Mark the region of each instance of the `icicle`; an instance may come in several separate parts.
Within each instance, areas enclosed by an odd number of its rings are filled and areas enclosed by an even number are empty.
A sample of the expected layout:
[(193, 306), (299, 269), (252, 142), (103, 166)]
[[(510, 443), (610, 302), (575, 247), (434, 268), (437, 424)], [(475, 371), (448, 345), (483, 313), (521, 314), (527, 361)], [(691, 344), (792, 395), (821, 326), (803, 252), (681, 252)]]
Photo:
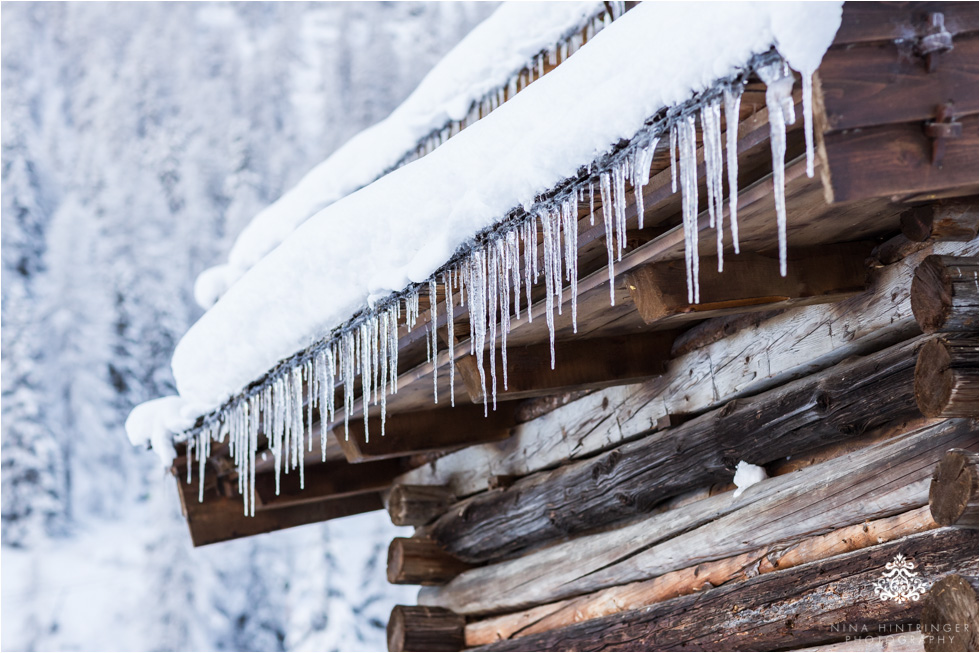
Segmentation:
[(506, 391), (508, 385), (507, 362), (507, 339), (510, 329), (510, 282), (513, 265), (510, 259), (510, 244), (509, 239), (513, 232), (509, 232), (494, 242), (497, 249), (497, 259), (500, 265), (498, 295), (500, 307), (501, 324), (500, 328), (501, 348), (501, 357), (503, 376), (503, 386)]
[(626, 173), (623, 163), (618, 163), (613, 165), (611, 173), (613, 184), (613, 206), (615, 217), (616, 233), (617, 255), (617, 261), (621, 261), (623, 251), (626, 247), (626, 220), (625, 211), (626, 207), (625, 184)]
[(720, 101), (714, 100), (701, 108), (702, 135), (704, 154), (706, 183), (710, 221), (710, 226), (716, 228), (716, 242), (718, 266), (718, 271), (723, 272), (723, 249), (724, 219), (723, 210), (724, 206), (723, 197), (723, 162), (721, 132), (721, 110)]
[(676, 193), (678, 189), (677, 184), (677, 172), (676, 167), (678, 130), (676, 122), (670, 126), (669, 140), (670, 156), (671, 182), (672, 193)]
[(368, 428), (369, 412), (369, 402), (371, 394), (371, 361), (369, 351), (371, 335), (369, 321), (365, 321), (360, 325), (359, 330), (360, 370), (362, 386), (362, 404), (365, 442), (369, 442), (369, 432)]
[(452, 280), (454, 271), (450, 270), (443, 273), (443, 281), (446, 297), (447, 331), (449, 366), (449, 379), (450, 390), (451, 406), (455, 407), (454, 387), (455, 373), (454, 350), (454, 306)]
[(538, 71), (538, 78), (544, 76), (545, 72), (545, 61), (543, 55), (539, 55), (537, 58)]
[(801, 71), (802, 85), (802, 107), (804, 122), (805, 141), (806, 151), (806, 173), (809, 178), (814, 177), (814, 156), (813, 133), (812, 96), (812, 71)]
[(724, 97), (726, 124), (726, 141), (729, 202), (729, 219), (732, 235), (734, 251), (737, 255), (740, 251), (737, 216), (738, 186), (738, 153), (737, 148), (740, 100), (741, 100), (741, 89), (736, 93), (732, 88), (725, 88)]
[(433, 373), (433, 391), (434, 403), (438, 405), (438, 350), (437, 327), (437, 311), (438, 307), (437, 294), (437, 285), (434, 278), (429, 280), (429, 296), (430, 308), (431, 330), (431, 342)]
[(554, 286), (555, 281), (553, 271), (555, 254), (553, 245), (554, 241), (552, 235), (553, 223), (547, 210), (539, 215), (543, 232), (543, 245), (546, 289), (546, 319), (549, 332), (551, 351), (551, 369), (555, 368), (555, 358), (554, 349), (555, 335), (554, 312), (554, 299), (555, 295)]
[(522, 226), (523, 231), (522, 238), (523, 242), (525, 285), (527, 304), (527, 314), (529, 323), (533, 323), (533, 313), (531, 309), (532, 303), (532, 288), (533, 284), (536, 280), (536, 276), (533, 272), (536, 266), (534, 262), (536, 259), (536, 247), (535, 216), (532, 215), (527, 218)]
[(497, 377), (496, 372), (496, 358), (497, 316), (499, 281), (499, 263), (496, 250), (492, 242), (486, 245), (486, 254), (487, 276), (486, 281), (487, 297), (486, 304), (488, 311), (487, 323), (489, 328), (489, 361), (491, 376), (491, 394), (493, 410), (496, 410)]
[(638, 220), (638, 229), (644, 229), (644, 213), (643, 188), (649, 181), (650, 172), (653, 159), (659, 139), (655, 137), (650, 143), (643, 147), (639, 147), (634, 150), (631, 181), (634, 191)]
[(292, 421), (293, 467), (299, 466), (300, 488), (304, 490), (304, 467), (303, 442), (304, 438), (303, 427), (303, 385), (301, 368), (297, 366), (291, 370), (293, 395), (292, 400), (293, 413)]
[(572, 310), (573, 333), (577, 333), (577, 260), (578, 246), (577, 242), (578, 234), (578, 198), (574, 192), (562, 202), (561, 209), (562, 227), (565, 239), (565, 261), (566, 277), (570, 283)]
[(613, 226), (614, 216), (614, 212), (612, 204), (612, 199), (611, 180), (609, 172), (600, 172), (600, 187), (602, 210), (604, 222), (608, 264), (608, 270), (610, 290), (610, 304), (615, 306), (614, 240)]
[(698, 205), (697, 149), (695, 119), (692, 114), (679, 120), (680, 173), (682, 190), (682, 209), (685, 237), (685, 256), (688, 284), (688, 301), (695, 304), (699, 302)]
[(591, 226), (595, 226), (595, 216), (594, 203), (595, 191), (594, 184), (590, 178), (589, 185), (589, 191), (588, 189), (589, 197), (590, 225)]
[(518, 320), (520, 317), (520, 282), (521, 278), (520, 269), (520, 243), (519, 236), (515, 228), (507, 233), (508, 260), (512, 277), (511, 284), (512, 282), (514, 297), (514, 315)]
[(795, 116), (792, 112), (792, 95), (793, 77), (786, 75), (780, 63), (774, 63), (759, 69), (758, 73), (767, 86), (766, 93), (766, 102), (769, 115), (774, 190), (779, 244), (780, 272), (781, 276), (786, 276), (786, 226), (787, 220), (785, 202), (785, 174), (786, 124), (794, 122)]

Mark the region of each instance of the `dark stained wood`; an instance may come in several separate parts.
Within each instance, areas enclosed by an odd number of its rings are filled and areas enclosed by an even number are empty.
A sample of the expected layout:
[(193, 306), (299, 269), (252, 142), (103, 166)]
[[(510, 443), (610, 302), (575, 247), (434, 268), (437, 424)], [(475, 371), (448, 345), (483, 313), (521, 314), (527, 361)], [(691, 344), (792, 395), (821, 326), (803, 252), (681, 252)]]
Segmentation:
[(977, 183), (978, 122), (976, 114), (961, 118), (962, 137), (948, 141), (941, 165), (932, 163), (932, 142), (925, 134), (922, 123), (905, 123), (826, 133), (822, 138), (828, 166), (829, 190), (833, 202), (838, 203), (873, 197), (899, 196)]
[(643, 320), (649, 324), (680, 313), (687, 313), (693, 318), (710, 317), (722, 313), (772, 309), (793, 300), (810, 299), (814, 303), (831, 303), (862, 291), (866, 283), (866, 261), (873, 247), (870, 243), (857, 242), (789, 251), (787, 259), (787, 277), (780, 276), (778, 257), (749, 253), (727, 257), (723, 272), (718, 272), (716, 259), (709, 257), (700, 257), (700, 301), (696, 304), (689, 302), (686, 273), (684, 261), (669, 261), (647, 265), (626, 274), (626, 281), (632, 298)]
[(388, 650), (394, 652), (427, 652), (460, 651), (464, 645), (464, 636), (465, 618), (442, 608), (416, 606), (396, 605), (392, 610), (387, 627), (387, 638)]
[(978, 45), (977, 33), (973, 33), (954, 39), (953, 50), (938, 57), (935, 70), (929, 73), (921, 58), (908, 55), (908, 46), (893, 42), (878, 43), (841, 49), (832, 49), (825, 54), (819, 68), (819, 73), (828, 128), (836, 130), (934, 119), (937, 105), (952, 101), (957, 114), (966, 115), (978, 112), (977, 73)]
[(658, 603), (645, 608), (625, 612), (526, 637), (503, 641), (478, 650), (518, 651), (539, 650), (668, 651), (775, 650), (842, 641), (866, 629), (877, 634), (881, 625), (914, 633), (923, 607), (920, 602), (881, 601), (875, 594), (875, 584), (898, 553), (912, 562), (921, 579), (928, 585), (950, 573), (975, 574), (978, 543), (976, 532), (957, 529), (939, 529), (861, 550)]
[(903, 235), (912, 241), (923, 242), (931, 240), (938, 241), (969, 241), (978, 237), (978, 206), (976, 202), (953, 201), (929, 204), (910, 209), (902, 214), (900, 220)]
[(341, 461), (333, 461), (305, 467), (304, 485), (301, 489), (298, 469), (280, 475), (280, 492), (276, 494), (274, 471), (256, 475), (257, 511), (316, 502), (326, 498), (347, 496), (369, 492), (378, 492), (387, 488), (396, 476), (406, 471), (400, 460), (393, 459), (354, 465)]
[(876, 41), (912, 40), (929, 33), (932, 25), (929, 15), (934, 12), (943, 12), (946, 29), (952, 34), (978, 31), (978, 12), (976, 2), (921, 2), (844, 2), (842, 22), (833, 42), (835, 46)]
[(957, 340), (936, 339), (926, 344), (919, 352), (915, 373), (915, 393), (917, 405), (923, 414), (929, 417), (977, 417), (980, 398), (980, 373), (977, 368), (980, 363), (976, 334), (971, 339)]
[(444, 486), (434, 486), (397, 484), (392, 487), (388, 500), (388, 510), (393, 524), (399, 526), (420, 526), (428, 523), (446, 511), (455, 498), (450, 490)]
[[(335, 430), (335, 434), (349, 462), (360, 462), (394, 457), (506, 439), (510, 434), (510, 429), (517, 423), (516, 414), (519, 407), (518, 402), (498, 402), (496, 410), (489, 410), (484, 417), (484, 406), (462, 405), (420, 412), (388, 414), (383, 436), (380, 417), (370, 417), (369, 422), (370, 438), (365, 438), (363, 421), (352, 419), (349, 426), (349, 438), (345, 438), (342, 426)], [(448, 403), (448, 396), (442, 399)]]
[(852, 437), (888, 422), (918, 416), (913, 395), (913, 372), (920, 339), (898, 345), (872, 355), (843, 363), (825, 371), (747, 399), (741, 399), (671, 429), (625, 444), (598, 456), (529, 476), (503, 491), (479, 494), (457, 505), (429, 527), (429, 534), (447, 550), (470, 563), (497, 559), (542, 542), (599, 527), (650, 510), (657, 503), (682, 492), (714, 482), (731, 481), (738, 460), (761, 464), (804, 450)]
[(434, 542), (428, 539), (399, 537), (392, 540), (388, 550), (387, 567), (387, 578), (389, 583), (396, 584), (425, 585), (442, 585), (470, 567), (471, 566), (455, 558), (444, 551)]
[[(505, 388), (500, 350), (491, 350), (485, 355), (484, 366), (487, 392), (491, 392), (490, 356), (497, 367), (497, 400), (528, 398), (642, 381), (661, 374), (670, 355), (673, 332), (649, 332), (628, 336), (558, 342), (555, 347), (555, 368), (551, 367), (551, 348), (549, 342), (521, 347), (509, 347), (507, 353), (507, 384)], [(473, 402), (482, 403), (484, 399), (479, 374), (479, 365), (475, 356), (468, 356), (457, 361), (457, 369)]]
[(920, 625), (924, 638), (924, 649), (930, 652), (978, 651), (978, 597), (976, 576), (971, 572), (972, 583), (966, 578), (957, 574), (952, 574), (942, 578), (932, 585), (924, 602), (920, 621)]
[(978, 327), (978, 294), (977, 281), (980, 268), (976, 257), (953, 257), (932, 255), (925, 258), (916, 269), (911, 285), (911, 308), (918, 324), (924, 333), (949, 332), (976, 332)]
[(960, 449), (954, 449), (947, 452), (936, 468), (930, 487), (929, 502), (931, 512), (936, 522), (943, 526), (960, 526), (978, 529), (978, 469), (978, 453)]

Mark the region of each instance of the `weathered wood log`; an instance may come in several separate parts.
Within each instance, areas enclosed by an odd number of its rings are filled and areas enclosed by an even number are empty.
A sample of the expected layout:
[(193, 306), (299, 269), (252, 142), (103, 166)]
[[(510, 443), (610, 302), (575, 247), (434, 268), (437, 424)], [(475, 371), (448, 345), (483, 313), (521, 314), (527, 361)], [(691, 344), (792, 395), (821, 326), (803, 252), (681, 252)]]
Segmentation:
[(733, 334), (672, 360), (665, 375), (641, 384), (599, 390), (516, 428), (506, 446), (476, 445), (442, 457), (436, 465), (427, 465), (402, 475), (400, 482), (418, 484), (448, 484), (459, 498), (485, 489), (491, 475), (525, 475), (572, 460), (584, 458), (650, 431), (665, 414), (697, 414), (722, 405), (733, 398), (754, 394), (833, 365), (851, 356), (869, 353), (922, 333), (911, 314), (909, 302), (909, 278), (917, 264), (930, 252), (975, 257), (978, 247), (973, 243), (938, 243), (895, 264), (875, 270), (868, 291), (833, 306), (795, 307), (760, 323), (746, 325)]
[(718, 272), (713, 257), (702, 257), (700, 300), (696, 305), (688, 301), (686, 276), (683, 261), (671, 261), (649, 264), (626, 274), (626, 282), (632, 299), (644, 322), (651, 324), (679, 314), (687, 314), (694, 319), (736, 312), (772, 310), (773, 306), (787, 306), (807, 300), (811, 303), (831, 303), (852, 295), (864, 289), (867, 271), (864, 262), (873, 248), (867, 243), (841, 243), (830, 246), (789, 251), (790, 262), (786, 277), (780, 275), (778, 258), (758, 254), (744, 253), (727, 261), (724, 272)]
[(762, 322), (779, 314), (780, 310), (749, 313), (745, 313), (708, 319), (692, 327), (675, 338), (671, 351), (671, 356), (675, 358), (688, 354), (732, 335), (745, 328), (758, 326)]
[(704, 563), (648, 580), (610, 588), (572, 599), (536, 607), (523, 611), (468, 623), (466, 627), (466, 644), (468, 648), (490, 644), (497, 641), (536, 634), (628, 610), (632, 610), (727, 583), (742, 581), (757, 575), (793, 567), (879, 544), (937, 527), (926, 506), (903, 514), (847, 527), (796, 542), (770, 545), (742, 555)]
[(929, 504), (933, 518), (942, 526), (960, 526), (978, 529), (978, 478), (980, 474), (978, 467), (978, 453), (955, 448), (945, 454), (935, 470), (930, 487)]
[(464, 647), (463, 632), (466, 619), (445, 609), (419, 606), (396, 605), (392, 610), (386, 629), (388, 650), (394, 652), (427, 652), (459, 651)]
[(978, 237), (978, 205), (974, 202), (951, 202), (947, 203), (938, 203), (912, 208), (901, 215), (900, 222), (903, 235), (913, 242), (924, 242), (929, 240), (942, 241), (969, 241)]
[(922, 653), (924, 649), (922, 633), (914, 632), (880, 636), (858, 637), (836, 643), (798, 649), (790, 649), (797, 653)]
[(730, 481), (739, 459), (760, 465), (803, 450), (849, 438), (891, 421), (905, 419), (918, 414), (913, 399), (913, 371), (919, 339), (904, 343), (748, 399), (735, 401), (715, 411), (592, 458), (526, 477), (503, 491), (476, 495), (457, 505), (434, 522), (427, 533), (448, 551), (466, 561), (479, 562), (500, 558), (530, 546), (594, 528), (650, 510), (656, 503), (687, 490), (715, 482)]
[(495, 643), (479, 650), (602, 650), (615, 651), (674, 650), (697, 651), (726, 650), (773, 650), (841, 641), (871, 633), (917, 632), (921, 603), (879, 599), (875, 591), (876, 582), (896, 555), (902, 555), (914, 565), (914, 571), (927, 586), (949, 573), (974, 573), (978, 559), (977, 533), (958, 529), (938, 529), (869, 548), (666, 601), (648, 607), (607, 616), (539, 634)]
[(420, 526), (428, 523), (446, 511), (455, 498), (446, 486), (432, 486), (396, 484), (391, 489), (388, 500), (388, 511), (393, 524), (399, 526)]
[(472, 567), (442, 550), (434, 541), (420, 538), (405, 538), (399, 537), (393, 539), (388, 549), (387, 568), (387, 578), (389, 583), (396, 584), (423, 585), (441, 585)]
[(927, 343), (919, 351), (915, 372), (915, 395), (917, 404), (922, 413), (929, 417), (977, 417), (980, 398), (980, 351), (975, 335), (972, 340), (953, 340), (937, 339)]
[(978, 650), (978, 595), (976, 587), (975, 569), (968, 572), (973, 580), (972, 583), (962, 576), (952, 574), (941, 579), (932, 585), (924, 602), (920, 623), (924, 639), (924, 650), (931, 652), (942, 652), (974, 651)]
[(976, 257), (965, 258), (945, 256), (929, 256), (916, 268), (911, 287), (911, 309), (922, 331), (926, 333), (945, 332), (976, 332), (978, 328), (978, 262)]
[(949, 448), (968, 446), (976, 440), (975, 421), (947, 420), (838, 458), (757, 483), (735, 499), (731, 493), (721, 494), (605, 532), (583, 536), (509, 560), (466, 571), (443, 587), (422, 588), (418, 603), (443, 607), (468, 615), (502, 613), (658, 576), (704, 562), (739, 555), (773, 543), (823, 534), (849, 525), (900, 513), (928, 504), (928, 484), (937, 459)]

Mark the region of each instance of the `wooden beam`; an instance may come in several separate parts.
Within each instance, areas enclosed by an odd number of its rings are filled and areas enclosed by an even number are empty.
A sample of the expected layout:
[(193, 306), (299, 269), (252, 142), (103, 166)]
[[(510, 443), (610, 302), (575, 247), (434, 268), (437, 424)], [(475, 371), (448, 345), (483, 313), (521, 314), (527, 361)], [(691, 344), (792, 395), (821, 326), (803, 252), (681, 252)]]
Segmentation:
[(636, 610), (627, 611), (527, 637), (499, 642), (479, 649), (497, 651), (559, 650), (660, 651), (728, 650), (732, 651), (777, 650), (843, 640), (857, 632), (879, 632), (882, 626), (890, 627), (887, 632), (916, 632), (922, 603), (879, 600), (875, 593), (875, 584), (898, 553), (912, 561), (920, 578), (929, 584), (950, 573), (976, 573), (978, 540), (976, 534), (955, 529), (938, 529), (865, 549), (678, 598)]
[(471, 567), (442, 550), (436, 543), (430, 540), (418, 538), (400, 538), (393, 538), (388, 550), (387, 565), (387, 578), (389, 583), (396, 584), (423, 585), (442, 585)]
[[(531, 398), (574, 391), (634, 383), (659, 375), (665, 370), (674, 336), (673, 332), (649, 332), (639, 334), (595, 339), (562, 341), (555, 344), (556, 367), (551, 367), (551, 347), (547, 342), (523, 347), (509, 347), (507, 353), (507, 387), (503, 386), (503, 379), (500, 350), (490, 350), (484, 363), (485, 376), (488, 392), (491, 384), (490, 356), (497, 367), (497, 400)], [(457, 368), (473, 403), (483, 403), (483, 394), (476, 357), (468, 356), (457, 361)]]
[(728, 583), (744, 581), (756, 575), (787, 569), (936, 528), (927, 506), (903, 514), (841, 528), (826, 534), (797, 541), (762, 547), (746, 554), (703, 563), (648, 580), (613, 587), (563, 601), (469, 623), (466, 628), (466, 646), (470, 648), (490, 644), (497, 641), (537, 634), (589, 620), (643, 607)]
[(823, 247), (791, 250), (788, 257), (787, 276), (780, 276), (778, 257), (751, 253), (727, 257), (723, 272), (718, 272), (714, 257), (701, 257), (700, 303), (689, 303), (685, 265), (683, 261), (669, 261), (650, 264), (626, 274), (626, 281), (632, 298), (645, 323), (650, 324), (678, 314), (686, 314), (689, 319), (700, 319), (724, 314), (751, 311), (763, 311), (806, 303), (832, 303), (853, 295), (865, 289), (867, 273), (865, 261), (874, 247), (869, 243), (843, 243)]
[(977, 181), (978, 117), (974, 114), (960, 119), (962, 136), (946, 141), (945, 155), (940, 163), (932, 163), (932, 143), (926, 135), (922, 123), (905, 123), (831, 132), (823, 135), (823, 152), (826, 158), (826, 174), (828, 198), (833, 204), (874, 197), (901, 196), (947, 188), (976, 187)]
[(925, 650), (931, 652), (945, 652), (974, 651), (978, 650), (978, 596), (975, 570), (971, 570), (967, 575), (973, 579), (972, 583), (966, 578), (957, 574), (952, 574), (940, 579), (932, 585), (925, 599), (920, 620), (920, 627), (924, 637)]
[(978, 310), (979, 306), (977, 281), (979, 268), (976, 256), (970, 257), (929, 256), (916, 268), (911, 286), (911, 310), (923, 332), (927, 333), (946, 332), (976, 332), (978, 327)]
[(978, 237), (978, 206), (976, 202), (958, 202), (935, 203), (910, 209), (901, 215), (900, 222), (903, 236), (914, 242), (939, 241), (955, 241), (966, 242)]
[(976, 242), (966, 243), (938, 243), (893, 265), (873, 270), (869, 290), (835, 305), (796, 307), (755, 324), (746, 324), (732, 334), (669, 361), (667, 373), (646, 383), (597, 391), (517, 428), (507, 446), (477, 445), (442, 457), (437, 466), (427, 465), (406, 473), (399, 482), (418, 484), (448, 484), (459, 498), (484, 490), (490, 475), (525, 475), (576, 459), (581, 459), (648, 432), (663, 415), (703, 412), (720, 406), (735, 397), (755, 394), (837, 363), (851, 356), (867, 354), (922, 333), (912, 315), (909, 300), (909, 279), (918, 263), (931, 252), (976, 257)]
[(475, 495), (450, 509), (429, 527), (426, 532), (451, 553), (470, 563), (498, 559), (557, 538), (589, 530), (649, 511), (657, 503), (688, 490), (715, 482), (731, 482), (738, 460), (762, 464), (822, 445), (844, 440), (890, 422), (918, 416), (912, 397), (916, 351), (923, 342), (920, 338), (844, 364), (747, 399), (741, 399), (670, 429), (656, 433), (585, 460), (526, 477), (505, 490)]
[(616, 529), (579, 537), (508, 560), (466, 571), (443, 587), (422, 588), (418, 603), (443, 607), (461, 614), (474, 615), (508, 612), (654, 577), (705, 562), (738, 555), (767, 545), (825, 533), (866, 520), (882, 518), (928, 504), (928, 485), (937, 459), (950, 448), (973, 446), (976, 440), (975, 424), (968, 420), (947, 420), (809, 467), (762, 481), (735, 498), (728, 492), (693, 502), (682, 508), (638, 519)]
[(467, 405), (417, 412), (388, 414), (385, 425), (385, 434), (382, 436), (381, 417), (369, 417), (369, 438), (365, 435), (363, 419), (351, 419), (349, 426), (349, 437), (345, 437), (342, 427), (335, 429), (334, 433), (349, 462), (356, 463), (466, 446), (503, 440), (510, 436), (510, 430), (517, 422), (516, 414), (519, 409), (519, 402), (498, 402), (496, 410), (489, 410), (485, 416), (483, 406)]
[(980, 352), (975, 334), (971, 340), (955, 340), (935, 339), (923, 346), (919, 352), (915, 372), (915, 395), (917, 404), (923, 415), (930, 417), (978, 417), (978, 402), (980, 398)]
[(392, 610), (387, 627), (387, 638), (388, 650), (394, 652), (427, 652), (460, 651), (464, 645), (463, 630), (466, 619), (445, 609), (419, 606), (396, 605)]
[(400, 460), (392, 459), (353, 465), (341, 460), (307, 466), (304, 471), (304, 483), (301, 489), (298, 470), (292, 470), (289, 474), (282, 473), (280, 477), (280, 488), (277, 496), (274, 471), (256, 475), (257, 511), (261, 511), (316, 502), (329, 498), (336, 498), (385, 490), (400, 473), (405, 469)]
[(969, 2), (921, 2), (889, 1), (885, 2), (844, 2), (841, 25), (833, 41), (834, 46), (880, 41), (889, 42), (900, 40), (908, 41), (928, 34), (933, 27), (930, 15), (935, 12), (943, 12), (945, 28), (953, 35), (965, 32), (976, 32), (978, 23), (977, 4)]
[(978, 529), (978, 478), (980, 474), (978, 470), (978, 453), (955, 448), (947, 452), (937, 466), (930, 485), (929, 504), (933, 518), (942, 526), (960, 526)]
[(388, 500), (388, 510), (393, 524), (397, 526), (423, 526), (447, 511), (455, 498), (450, 490), (444, 486), (433, 486), (396, 484), (392, 487)]

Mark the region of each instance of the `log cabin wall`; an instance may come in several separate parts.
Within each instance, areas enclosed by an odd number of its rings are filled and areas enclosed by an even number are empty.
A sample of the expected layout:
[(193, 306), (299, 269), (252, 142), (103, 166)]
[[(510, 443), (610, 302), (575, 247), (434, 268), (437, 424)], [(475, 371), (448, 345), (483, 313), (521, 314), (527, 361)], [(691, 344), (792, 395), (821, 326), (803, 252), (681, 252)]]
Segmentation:
[[(618, 291), (648, 330), (642, 344), (581, 339), (572, 360), (614, 361), (624, 351), (622, 368), (572, 370), (555, 382), (533, 376), (524, 395), (519, 384), (481, 444), (459, 448), (450, 431), (469, 428), (468, 422), (432, 417), (420, 429), (436, 430), (456, 446), (419, 460), (382, 495), (395, 524), (416, 526), (415, 536), (391, 542), (388, 573), (390, 582), (423, 585), (418, 606), (396, 606), (389, 623), (389, 650), (791, 650), (977, 650), (978, 305), (977, 296), (977, 5), (972, 3), (845, 3), (842, 28), (814, 79), (818, 151), (818, 181), (800, 175), (801, 160), (788, 159), (786, 196), (790, 223), (803, 221), (790, 265), (793, 288), (769, 273), (763, 244), (726, 263), (726, 272), (702, 283), (707, 306), (698, 311), (662, 291), (677, 285), (669, 256), (625, 273)], [(884, 572), (898, 555), (909, 562), (922, 591), (904, 602), (875, 593)], [(740, 461), (763, 467), (768, 478), (735, 495), (733, 477)], [(757, 113), (738, 126), (740, 137), (762, 129)], [(771, 200), (771, 179), (747, 189)], [(751, 204), (746, 210), (746, 242), (752, 243)], [(527, 360), (541, 357), (529, 342)], [(461, 376), (474, 373), (458, 361)]]

